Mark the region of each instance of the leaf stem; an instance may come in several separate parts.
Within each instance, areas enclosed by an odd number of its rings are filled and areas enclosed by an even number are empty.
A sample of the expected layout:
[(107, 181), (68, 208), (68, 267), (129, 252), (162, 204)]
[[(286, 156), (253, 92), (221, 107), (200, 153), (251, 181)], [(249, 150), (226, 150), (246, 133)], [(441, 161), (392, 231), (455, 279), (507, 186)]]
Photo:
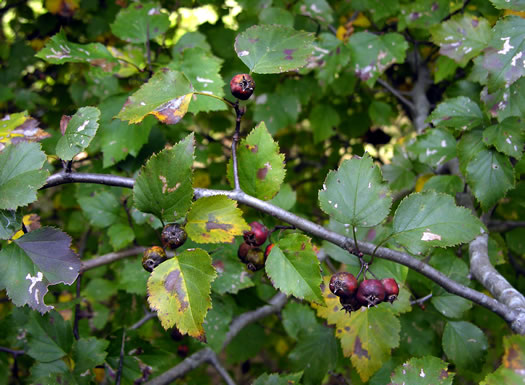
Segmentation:
[(239, 107), (239, 101), (237, 100), (234, 107), (236, 115), (236, 120), (235, 131), (233, 135), (232, 146), (231, 150), (232, 152), (233, 174), (234, 180), (234, 191), (242, 191), (239, 181), (238, 166), (237, 154), (236, 151), (238, 142), (240, 138), (240, 124), (243, 116), (245, 112), (244, 108)]

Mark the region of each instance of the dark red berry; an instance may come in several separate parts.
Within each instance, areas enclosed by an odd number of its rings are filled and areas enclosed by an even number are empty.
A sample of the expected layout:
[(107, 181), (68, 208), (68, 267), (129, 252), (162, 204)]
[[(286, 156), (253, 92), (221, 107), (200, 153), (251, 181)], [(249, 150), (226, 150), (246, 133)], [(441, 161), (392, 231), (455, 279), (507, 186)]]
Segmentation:
[(242, 243), (239, 247), (238, 249), (238, 253), (237, 253), (239, 258), (242, 262), (246, 263), (246, 258), (251, 248), (252, 250), (252, 246), (251, 246), (246, 243)]
[(334, 294), (340, 297), (349, 297), (354, 295), (358, 288), (358, 283), (354, 275), (350, 273), (346, 272), (339, 272), (331, 276), (329, 285), (330, 291)]
[(385, 290), (386, 301), (388, 301), (392, 304), (397, 298), (399, 293), (399, 288), (395, 279), (391, 278), (386, 278), (381, 280), (381, 282)]
[(275, 245), (272, 243), (268, 245), (267, 246), (264, 253), (265, 258), (267, 258), (270, 253), (272, 249)]
[(348, 312), (356, 311), (361, 308), (361, 304), (354, 295), (347, 297), (340, 297), (340, 302), (343, 307), (344, 308), (342, 309)]
[(188, 345), (179, 345), (177, 349), (177, 354), (181, 357), (186, 357), (188, 355), (189, 349)]
[(371, 307), (369, 306), (374, 306), (382, 302), (385, 298), (385, 290), (380, 280), (372, 279), (369, 280), (365, 280), (360, 283), (356, 296), (357, 300), (364, 306)]
[(266, 258), (262, 250), (258, 248), (253, 248), (248, 251), (248, 253), (246, 257), (246, 265), (248, 269), (252, 271), (256, 271), (264, 267)]
[(187, 239), (187, 235), (184, 229), (177, 224), (167, 224), (164, 228), (161, 234), (161, 239), (163, 244), (165, 248), (169, 248), (173, 250), (183, 245)]
[(244, 239), (246, 243), (252, 246), (259, 246), (263, 244), (266, 240), (268, 236), (269, 232), (267, 228), (262, 224), (258, 222), (250, 222), (251, 230), (244, 232)]
[(158, 246), (154, 246), (149, 248), (144, 252), (142, 260), (142, 264), (144, 269), (149, 272), (152, 272), (154, 268), (163, 262), (167, 260), (167, 256), (162, 248)]
[(248, 74), (238, 74), (233, 77), (230, 82), (230, 87), (232, 95), (237, 98), (243, 100), (247, 100), (252, 94), (255, 88), (255, 83), (252, 77)]

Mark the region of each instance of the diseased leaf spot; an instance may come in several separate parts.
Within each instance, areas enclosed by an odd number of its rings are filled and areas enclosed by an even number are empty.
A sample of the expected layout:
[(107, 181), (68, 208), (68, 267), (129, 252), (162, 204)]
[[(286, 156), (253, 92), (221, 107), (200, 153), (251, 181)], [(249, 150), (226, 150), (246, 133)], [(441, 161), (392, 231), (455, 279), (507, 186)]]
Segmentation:
[(363, 347), (360, 339), (358, 335), (355, 340), (354, 347), (354, 353), (358, 356), (356, 357), (370, 359), (369, 355), (367, 350), (363, 348)]
[(218, 223), (218, 222), (217, 218), (213, 215), (209, 215), (208, 217), (208, 221), (206, 223), (206, 229), (208, 232), (212, 230), (222, 230), (226, 232), (227, 232), (233, 228), (234, 227), (230, 224), (224, 223)]
[(246, 148), (253, 153), (257, 153), (258, 151), (258, 146), (256, 145), (252, 145), (254, 146), (247, 144), (246, 143)]
[(284, 49), (283, 52), (285, 55), (285, 60), (293, 60), (293, 55), (292, 57), (293, 52), (297, 50), (298, 49)]
[(165, 289), (171, 294), (175, 294), (179, 301), (180, 305), (179, 311), (183, 311), (187, 309), (189, 304), (186, 300), (186, 293), (183, 287), (183, 280), (179, 270), (175, 270), (170, 272), (166, 278), (164, 284)]
[(155, 116), (162, 122), (166, 124), (177, 124), (184, 116), (187, 110), (192, 94), (188, 94), (182, 96), (178, 98), (175, 98), (163, 104), (150, 113)]
[(432, 233), (433, 232), (423, 232), (423, 234), (421, 238), (422, 241), (430, 241), (437, 240), (441, 241), (442, 239), (442, 237), (440, 235)]
[(449, 377), (449, 375), (448, 371), (447, 371), (443, 369), (442, 371), (441, 369), (440, 377), (439, 375), (440, 379), (444, 379)]
[(165, 194), (167, 193), (165, 192), (171, 193), (175, 191), (180, 187), (181, 183), (179, 182), (177, 182), (175, 186), (170, 188), (168, 185), (166, 177), (162, 175), (159, 175), (159, 179), (160, 179), (163, 185), (162, 186), (162, 193)]
[(265, 179), (268, 172), (268, 167), (265, 166), (265, 167), (258, 169), (257, 173), (257, 177), (259, 180), (263, 180)]

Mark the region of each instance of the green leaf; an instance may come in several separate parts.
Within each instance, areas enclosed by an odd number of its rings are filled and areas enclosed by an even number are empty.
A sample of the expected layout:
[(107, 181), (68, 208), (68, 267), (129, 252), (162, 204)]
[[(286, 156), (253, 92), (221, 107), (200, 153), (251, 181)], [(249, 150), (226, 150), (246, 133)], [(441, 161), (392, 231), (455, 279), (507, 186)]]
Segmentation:
[(525, 1), (523, 0), (514, 0), (510, 1), (504, 0), (490, 0), (490, 1), (494, 6), (495, 7), (499, 9), (509, 9), (517, 11), (524, 11), (525, 9)]
[(514, 187), (515, 182), (513, 169), (509, 159), (505, 156), (495, 151), (487, 149), (483, 149), (482, 151), (478, 152), (476, 156), (469, 161), (466, 167), (466, 179), (476, 198), (484, 211), (488, 210), (501, 198), (505, 196), (506, 192)]
[(376, 125), (383, 126), (391, 124), (391, 119), (395, 118), (396, 114), (390, 104), (380, 101), (374, 100), (370, 105), (368, 109), (368, 113), (371, 119)]
[[(268, 131), (264, 122), (262, 122), (254, 128), (247, 137), (240, 142), (237, 153), (239, 178), (240, 186), (243, 191), (248, 194), (264, 200), (268, 200), (272, 198), (277, 194), (284, 179), (285, 174), (284, 163), (284, 155), (279, 153), (279, 147)], [(232, 187), (234, 186), (233, 179), (233, 162), (231, 158), (228, 167), (228, 178)]]
[(112, 246), (114, 251), (117, 251), (122, 249), (131, 243), (135, 238), (135, 234), (132, 228), (127, 224), (122, 223), (118, 223), (113, 225), (108, 229), (107, 233), (110, 239), (110, 242)]
[(203, 327), (207, 337), (207, 343), (215, 352), (219, 353), (221, 352), (226, 335), (230, 328), (230, 324), (233, 317), (234, 307), (235, 305), (233, 300), (227, 296), (215, 296), (212, 298), (213, 306), (207, 314), (203, 324)]
[(40, 150), (40, 144), (29, 142), (21, 142), (7, 147), (0, 153), (0, 209), (15, 209), (20, 206), (24, 206), (36, 200), (36, 193), (38, 189), (44, 185), (49, 172), (41, 169), (46, 159), (46, 155)]
[(310, 239), (303, 234), (294, 233), (281, 238), (272, 249), (267, 259), (265, 266), (266, 271), (274, 286), (288, 295), (292, 295), (300, 299), (304, 299), (321, 303), (323, 299), (321, 293), (320, 287), (322, 280), (319, 268), (319, 263), (312, 247)]
[(369, 155), (365, 154), (363, 158), (355, 157), (342, 163), (338, 170), (329, 172), (323, 185), (323, 189), (319, 191), (319, 200), (321, 209), (336, 220), (349, 226), (372, 227), (382, 222), (388, 214), (392, 202), (387, 184), (382, 179), (380, 170), (373, 162)]
[(74, 342), (72, 352), (73, 350), (73, 358), (75, 362), (75, 372), (80, 375), (86, 371), (104, 363), (107, 352), (105, 351), (109, 345), (109, 340), (101, 340), (94, 337), (90, 337), (88, 338), (82, 338)]
[[(515, 116), (520, 117), (525, 116), (525, 77), (522, 77), (507, 88), (507, 87), (498, 88), (489, 93), (486, 87), (482, 92), (482, 99), (490, 113), (492, 117), (496, 117), (500, 122), (509, 117)], [(485, 69), (481, 70), (486, 73)]]
[(299, 340), (299, 334), (304, 331), (311, 333), (315, 331), (318, 325), (314, 311), (309, 306), (295, 302), (289, 302), (283, 309), (281, 313), (283, 326), (289, 336), (296, 341)]
[(498, 21), (492, 30), (492, 38), (483, 58), (483, 67), (489, 72), (488, 83), (489, 91), (509, 86), (525, 74), (525, 70), (523, 67), (522, 51), (525, 51), (525, 20), (518, 16), (509, 16)]
[(523, 385), (524, 381), (523, 371), (525, 370), (525, 337), (521, 335), (510, 335), (502, 337), (505, 351), (502, 361), (502, 365), (493, 373), (488, 375), (479, 385), (498, 385), (502, 384), (509, 385)]
[(524, 136), (524, 132), (521, 119), (515, 117), (511, 117), (504, 120), (500, 123), (486, 128), (483, 133), (483, 142), (487, 145), (495, 146), (498, 151), (515, 158), (520, 159), (523, 153), (523, 148), (525, 143)]
[(0, 269), (3, 273), (0, 277), (0, 288), (7, 288), (7, 293), (16, 306), (22, 306), (27, 304), (34, 309), (44, 313), (54, 308), (44, 303), (44, 297), (48, 290), (48, 286), (60, 283), (71, 285), (77, 278), (81, 265), (80, 261), (70, 248), (71, 238), (66, 234), (56, 229), (48, 227), (45, 227), (31, 231), (0, 250)]
[(306, 385), (313, 385), (322, 383), (328, 371), (334, 369), (337, 362), (338, 354), (338, 350), (337, 341), (334, 336), (332, 329), (316, 323), (313, 330), (303, 329), (299, 334), (298, 342), (294, 349), (289, 353), (288, 357), (291, 361), (293, 370), (304, 370), (302, 382)]
[[(186, 48), (183, 52), (176, 56), (168, 66), (171, 69), (180, 71), (187, 77), (193, 86), (195, 91), (214, 95), (220, 97), (224, 97), (224, 82), (220, 74), (220, 72), (223, 60), (217, 57), (210, 52), (199, 48)], [(203, 95), (194, 95), (193, 99), (188, 110), (193, 113), (223, 110), (227, 108), (226, 104), (222, 101)]]
[(131, 294), (135, 294), (142, 297), (145, 297), (148, 277), (149, 277), (149, 273), (144, 270), (142, 266), (137, 260), (129, 259), (125, 259), (116, 271), (118, 275), (117, 288)]
[(464, 184), (462, 180), (456, 175), (437, 175), (432, 177), (425, 183), (422, 192), (430, 191), (434, 191), (449, 194), (455, 197), (456, 193), (462, 192), (464, 189)]
[(281, 129), (286, 126), (296, 123), (302, 107), (298, 96), (293, 93), (280, 93), (264, 94), (258, 95), (254, 109), (254, 120), (265, 123), (270, 134), (275, 134)]
[(277, 374), (269, 374), (265, 373), (259, 376), (253, 383), (253, 385), (299, 385), (303, 372), (300, 372), (292, 374), (287, 375)]
[(186, 76), (179, 72), (163, 68), (152, 76), (141, 88), (128, 98), (122, 109), (116, 117), (122, 120), (127, 121), (131, 124), (140, 122), (148, 115), (153, 115), (160, 121), (166, 124), (176, 124), (183, 118), (187, 111), (194, 90), (190, 82)]
[(58, 312), (53, 311), (43, 316), (31, 311), (29, 320), (26, 327), (29, 334), (29, 337), (27, 354), (36, 360), (43, 362), (51, 362), (60, 359), (69, 353), (73, 340), (73, 334), (71, 328), (70, 323), (65, 321)]
[(300, 0), (295, 6), (295, 10), (298, 14), (305, 15), (323, 24), (332, 23), (333, 21), (333, 11), (329, 4), (326, 0)]
[(449, 15), (449, 2), (446, 0), (417, 0), (401, 5), (401, 11), (398, 29), (403, 29), (407, 27), (414, 28), (428, 29), (432, 26), (439, 23), (444, 18)]
[(165, 13), (161, 12), (161, 8), (159, 4), (153, 3), (142, 2), (136, 4), (132, 3), (127, 8), (123, 9), (118, 13), (114, 22), (111, 26), (112, 32), (121, 39), (133, 43), (144, 43), (155, 38), (165, 33), (170, 26), (169, 15)]
[(457, 151), (461, 173), (464, 175), (466, 174), (467, 167), (470, 161), (480, 152), (486, 150), (486, 146), (484, 144), (482, 140), (482, 130), (474, 130), (474, 131), (464, 134), (459, 141), (457, 145)]
[(488, 341), (482, 330), (470, 322), (458, 321), (460, 322), (447, 321), (443, 335), (443, 349), (448, 359), (454, 363), (460, 369), (466, 369), (472, 371), (478, 371), (482, 369), (485, 354), (488, 347)]
[(97, 131), (99, 125), (98, 122), (100, 115), (98, 108), (92, 107), (82, 107), (73, 115), (69, 121), (65, 132), (58, 142), (56, 148), (56, 152), (59, 157), (64, 160), (72, 160), (75, 156), (86, 148), (87, 148)]
[(107, 301), (117, 293), (117, 287), (114, 282), (106, 279), (97, 277), (89, 281), (89, 282), (82, 291), (81, 294), (87, 298), (93, 301)]
[(438, 83), (446, 79), (451, 79), (456, 72), (458, 67), (457, 63), (453, 60), (446, 56), (439, 56), (435, 62), (434, 79), (434, 83)]
[(0, 119), (0, 152), (8, 145), (11, 143), (17, 143), (23, 141), (39, 141), (46, 138), (49, 138), (51, 135), (38, 127), (38, 121), (32, 118), (24, 110), (24, 112), (9, 114)]
[(395, 212), (393, 223), (393, 237), (401, 244), (407, 247), (411, 253), (421, 253), (432, 247), (447, 247), (471, 241), (483, 231), (484, 225), (465, 208), (456, 206), (454, 200), (450, 195), (433, 192), (412, 193), (402, 201)]
[(489, 22), (483, 18), (479, 18), (464, 14), (459, 14), (454, 16), (449, 20), (436, 26), (431, 29), (432, 41), (436, 44), (440, 46), (440, 53), (454, 59), (459, 65), (463, 67), (467, 64), (469, 60), (479, 55), (486, 47), (491, 37)]
[(105, 228), (119, 221), (122, 205), (114, 194), (108, 191), (102, 191), (94, 193), (90, 196), (79, 196), (77, 199), (78, 203), (91, 224), (96, 227)]
[(288, 183), (283, 183), (279, 191), (269, 202), (270, 203), (281, 208), (285, 210), (291, 210), (294, 206), (296, 202), (297, 198), (297, 194)]
[(260, 24), (275, 24), (282, 25), (288, 27), (293, 28), (294, 22), (294, 16), (292, 13), (285, 9), (274, 7), (267, 7), (262, 10), (259, 14), (259, 20)]
[(351, 35), (348, 41), (348, 44), (351, 50), (352, 63), (354, 70), (356, 76), (367, 83), (368, 86), (372, 87), (379, 76), (389, 67), (395, 63), (402, 63), (405, 59), (406, 52), (408, 48), (408, 44), (403, 37), (403, 36), (397, 33), (388, 33), (380, 36), (367, 32), (358, 32)]
[(201, 198), (192, 204), (192, 206), (187, 216), (187, 221), (185, 228), (189, 237), (194, 241), (200, 243), (218, 243), (233, 242), (235, 236), (241, 235), (246, 231), (250, 230), (250, 226), (245, 221), (242, 216), (242, 211), (237, 208), (237, 202), (230, 199), (225, 196), (214, 196)]
[(19, 211), (12, 210), (0, 210), (0, 240), (6, 240), (10, 238), (18, 231), (22, 228), (22, 217)]
[(134, 203), (138, 210), (153, 214), (166, 223), (174, 222), (178, 219), (185, 217), (187, 212), (190, 207), (193, 196), (192, 179), (192, 168), (194, 157), (194, 135), (190, 134), (170, 149), (166, 149), (157, 154), (152, 156), (141, 170), (139, 175), (136, 179), (133, 190)]
[(212, 284), (212, 290), (221, 295), (228, 293), (236, 294), (243, 289), (254, 286), (253, 282), (245, 268), (245, 265), (239, 261), (238, 257), (232, 252), (222, 252), (218, 253), (213, 253), (213, 265), (217, 272), (217, 277)]
[(430, 115), (427, 119), (427, 122), (431, 122), (436, 127), (442, 127), (455, 128), (456, 130), (467, 131), (480, 125), (483, 121), (483, 115), (477, 103), (464, 96), (461, 96), (449, 99), (439, 104), (435, 110)]
[(418, 136), (416, 142), (409, 146), (409, 150), (418, 156), (420, 161), (433, 167), (436, 167), (452, 159), (456, 156), (456, 139), (447, 130), (434, 128), (436, 129), (429, 129), (427, 133), (422, 135)]
[(148, 301), (152, 309), (156, 310), (162, 325), (165, 329), (176, 326), (180, 332), (197, 338), (204, 339), (204, 331), (202, 324), (211, 305), (210, 293), (211, 289), (211, 282), (216, 278), (216, 273), (212, 265), (210, 256), (204, 250), (196, 249), (183, 251), (183, 252), (157, 266), (151, 274), (148, 283)]
[(335, 134), (334, 128), (335, 128), (340, 124), (341, 120), (336, 110), (330, 106), (325, 104), (317, 104), (311, 111), (308, 119), (309, 119), (314, 136), (314, 143), (318, 143), (324, 141), (329, 138)]
[(387, 7), (382, 0), (352, 0), (352, 7), (356, 10), (369, 13), (373, 21), (377, 23), (379, 21), (391, 16), (395, 15), (399, 10), (399, 0), (390, 0)]
[(406, 149), (396, 145), (394, 148), (394, 156), (390, 164), (386, 164), (382, 166), (382, 171), (384, 179), (388, 181), (391, 189), (395, 191), (410, 190), (415, 186), (416, 180), (416, 175), (413, 170), (413, 166)]
[(113, 56), (105, 46), (99, 43), (83, 44), (77, 44), (68, 41), (63, 30), (51, 38), (46, 44), (44, 48), (39, 51), (35, 56), (53, 64), (61, 64), (69, 62), (78, 63), (88, 63), (94, 66), (99, 67), (106, 72), (113, 72), (118, 70), (119, 64), (117, 58)]
[(437, 357), (427, 356), (420, 358), (413, 358), (402, 365), (397, 367), (391, 378), (391, 385), (397, 385), (407, 384), (414, 385), (451, 385), (455, 374), (448, 371), (448, 364)]
[(295, 70), (307, 64), (307, 60), (313, 53), (313, 42), (314, 38), (313, 34), (295, 30), (286, 26), (274, 25), (260, 25), (258, 26), (252, 26), (237, 36), (235, 42), (235, 51), (243, 63), (247, 65), (251, 72), (263, 74), (274, 73), (280, 73)]

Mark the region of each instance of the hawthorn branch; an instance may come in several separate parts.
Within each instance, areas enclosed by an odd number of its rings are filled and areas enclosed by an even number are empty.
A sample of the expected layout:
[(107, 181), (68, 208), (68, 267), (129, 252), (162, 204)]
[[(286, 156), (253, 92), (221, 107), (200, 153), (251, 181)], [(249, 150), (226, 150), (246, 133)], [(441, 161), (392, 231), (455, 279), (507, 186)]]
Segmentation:
[(470, 270), (474, 277), (499, 301), (508, 307), (514, 315), (514, 319), (511, 321), (511, 326), (514, 331), (521, 334), (525, 334), (525, 297), (518, 291), (494, 268), (490, 262), (488, 254), (488, 235), (484, 234), (479, 236), (471, 242), (469, 246), (470, 262)]
[(214, 354), (210, 354), (208, 358), (208, 362), (212, 365), (223, 378), (227, 384), (228, 385), (236, 385), (235, 381), (233, 380), (227, 371), (222, 365), (219, 360), (215, 352), (211, 352)]
[[(467, 287), (451, 279), (426, 263), (407, 254), (380, 246), (375, 253), (377, 257), (393, 261), (408, 267), (427, 277), (441, 286), (450, 293), (463, 297), (494, 312), (512, 325), (519, 317), (525, 316), (524, 312), (514, 310), (506, 304), (502, 303), (497, 300), (475, 290)], [(196, 199), (212, 196), (223, 195), (274, 217), (295, 227), (300, 230), (328, 241), (350, 252), (356, 248), (353, 240), (342, 235), (329, 230), (319, 225), (273, 205), (268, 202), (260, 200), (241, 191), (231, 191), (196, 188), (194, 194)], [(67, 183), (96, 183), (122, 187), (133, 188), (134, 179), (130, 178), (101, 174), (91, 174), (73, 173), (69, 174), (59, 173), (49, 177), (44, 188)], [(366, 242), (359, 242), (359, 249), (366, 254), (372, 255), (377, 245)], [(513, 329), (519, 333), (525, 333), (525, 330)], [(93, 267), (106, 263), (102, 261)], [(110, 253), (103, 258), (115, 253)], [(89, 266), (84, 268), (93, 268)]]
[(513, 221), (493, 220), (489, 220), (487, 225), (488, 229), (492, 232), (504, 232), (509, 231), (515, 228), (524, 227), (525, 227), (525, 221)]
[(402, 95), (398, 90), (393, 87), (387, 82), (380, 78), (378, 78), (377, 81), (381, 86), (387, 90), (392, 94), (404, 104), (412, 111), (414, 111), (415, 107), (413, 103)]
[(109, 253), (89, 260), (83, 261), (81, 267), (81, 272), (84, 272), (93, 268), (108, 264), (124, 258), (141, 254), (146, 250), (146, 247), (140, 246), (135, 247), (121, 251)]
[(413, 88), (410, 93), (413, 101), (414, 101), (413, 118), (414, 125), (417, 133), (422, 133), (428, 125), (425, 121), (429, 115), (430, 109), (430, 103), (427, 97), (427, 92), (430, 86), (433, 84), (429, 70), (425, 62), (421, 58), (417, 50), (415, 48), (409, 58), (413, 69), (416, 74), (417, 79)]

